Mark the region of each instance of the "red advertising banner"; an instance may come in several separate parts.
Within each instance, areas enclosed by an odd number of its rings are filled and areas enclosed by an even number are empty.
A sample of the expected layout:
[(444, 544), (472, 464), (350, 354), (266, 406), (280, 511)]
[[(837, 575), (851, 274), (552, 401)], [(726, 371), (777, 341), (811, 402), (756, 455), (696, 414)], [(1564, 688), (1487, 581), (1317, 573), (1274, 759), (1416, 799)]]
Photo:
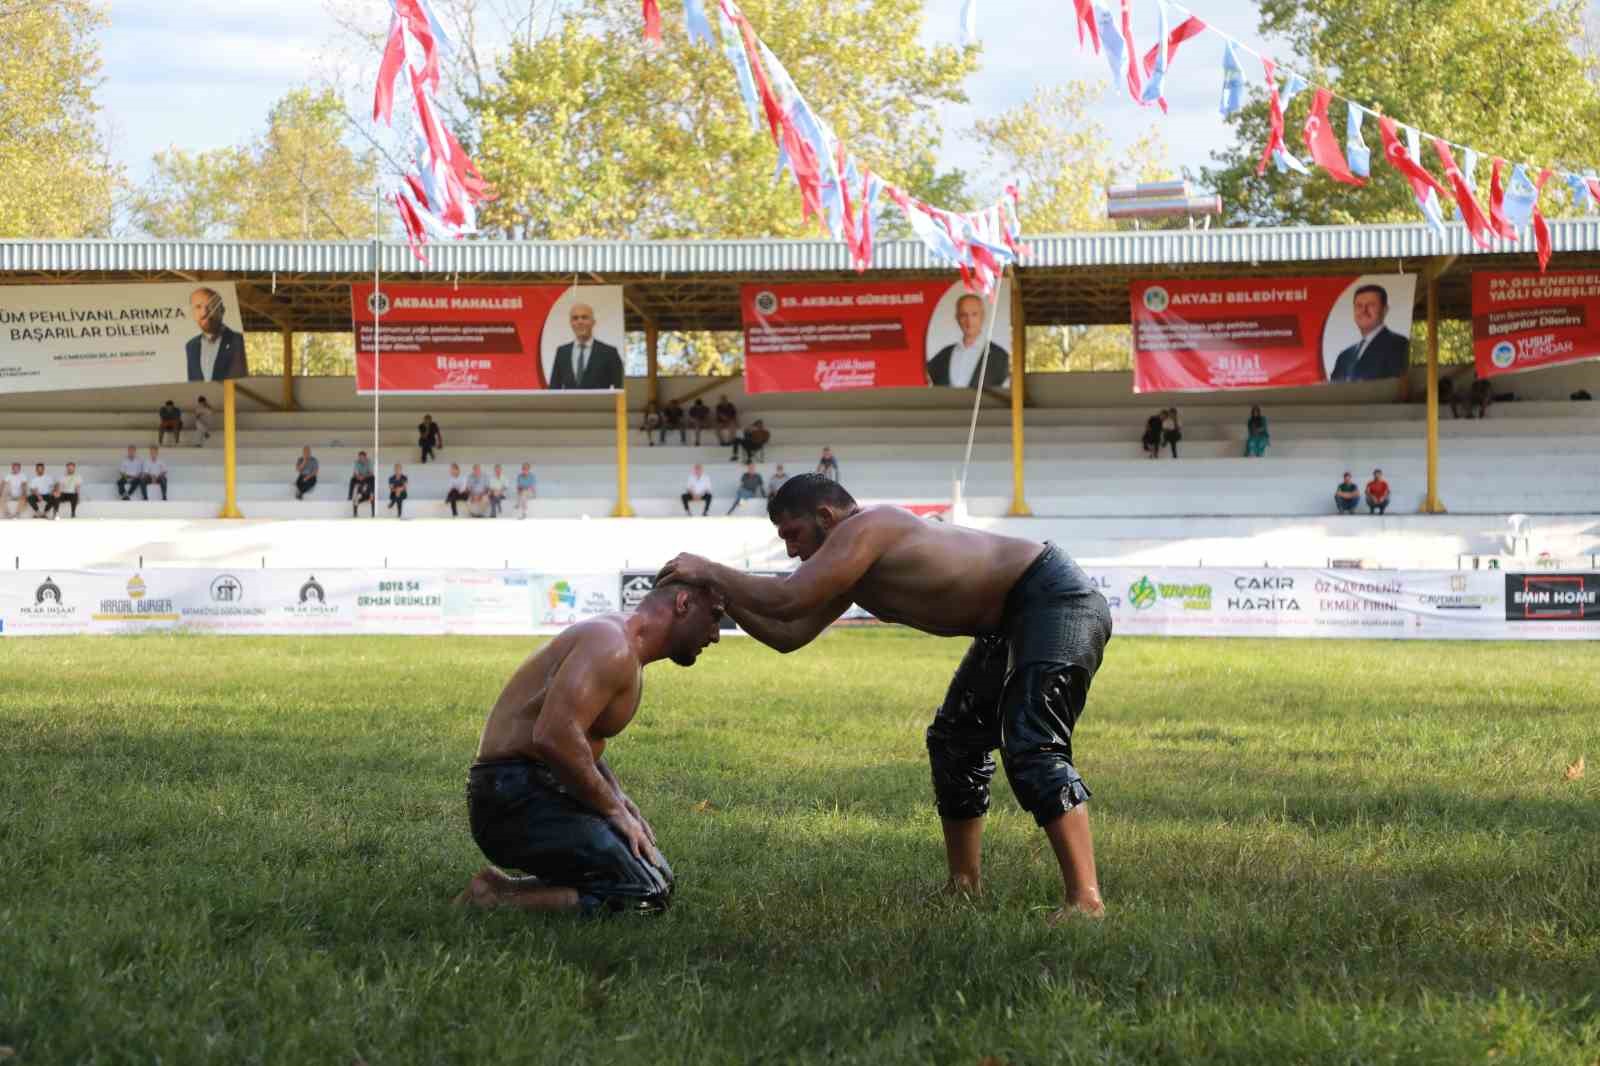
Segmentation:
[(1600, 358), (1600, 273), (1474, 273), (1472, 283), (1472, 315), (1476, 372), (1481, 378), (1557, 364)]
[[(742, 286), (741, 298), (745, 340), (745, 383), (749, 393), (936, 386), (1005, 388), (1009, 381), (1011, 332), (1009, 290), (1002, 285), (996, 304), (968, 291), (961, 282), (908, 280), (867, 283), (827, 283)], [(990, 336), (987, 363), (982, 362), (984, 333)]]
[(1400, 377), (1407, 371), (1416, 278), (1409, 275), (1323, 276), (1325, 277), (1140, 281), (1130, 286), (1136, 392), (1209, 391), (1310, 385)]
[(432, 394), (437, 393), (527, 393), (555, 389), (599, 391), (623, 387), (624, 324), (621, 288), (614, 286), (470, 286), (395, 284), (351, 286), (358, 393)]

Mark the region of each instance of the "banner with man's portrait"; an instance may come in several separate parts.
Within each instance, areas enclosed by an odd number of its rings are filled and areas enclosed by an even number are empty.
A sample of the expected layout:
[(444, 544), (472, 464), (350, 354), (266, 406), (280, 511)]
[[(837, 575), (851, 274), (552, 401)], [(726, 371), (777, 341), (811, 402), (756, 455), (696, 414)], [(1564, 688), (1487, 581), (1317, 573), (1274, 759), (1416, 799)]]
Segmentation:
[(961, 281), (898, 280), (881, 282), (744, 285), (741, 296), (745, 343), (745, 377), (748, 392), (828, 391), (896, 387), (1008, 388), (1010, 376), (1011, 320), (1008, 282), (988, 298), (968, 290)]
[(225, 282), (192, 283), (0, 286), (0, 392), (52, 391), (223, 380), (248, 376), (241, 318), (234, 284)]
[(1135, 392), (1209, 391), (1297, 386), (1390, 379), (1405, 375), (1410, 361), (1410, 338), (1416, 278), (1402, 274), (1284, 278), (1136, 281), (1130, 287)]
[(484, 393), (516, 394), (557, 390), (594, 392), (622, 389), (624, 381), (624, 311), (621, 287), (556, 285), (472, 286), (368, 283), (351, 286), (358, 392), (394, 394)]

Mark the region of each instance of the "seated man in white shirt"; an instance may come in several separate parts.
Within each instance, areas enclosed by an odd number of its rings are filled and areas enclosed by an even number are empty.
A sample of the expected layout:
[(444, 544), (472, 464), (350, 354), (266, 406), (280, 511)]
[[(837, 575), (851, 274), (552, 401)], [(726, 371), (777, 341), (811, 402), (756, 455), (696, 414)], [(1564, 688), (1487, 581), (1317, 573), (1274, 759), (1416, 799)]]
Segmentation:
[(159, 449), (152, 446), (149, 450), (149, 458), (144, 462), (140, 485), (141, 498), (148, 501), (148, 488), (153, 484), (160, 488), (162, 501), (167, 501), (168, 485), (167, 466), (159, 457)]
[(45, 463), (36, 463), (34, 476), (28, 480), (26, 501), (35, 518), (53, 518), (56, 505), (55, 497), (56, 479), (46, 472)]
[(704, 473), (703, 465), (698, 463), (693, 466), (692, 471), (686, 482), (686, 491), (680, 496), (686, 515), (691, 515), (690, 502), (696, 500), (703, 500), (702, 516), (709, 514), (713, 497), (711, 479)]
[(470, 517), (486, 517), (490, 511), (488, 478), (484, 474), (480, 464), (474, 464), (468, 480), (468, 512)]
[(21, 463), (13, 462), (10, 468), (10, 473), (0, 481), (0, 517), (14, 518), (20, 515), (27, 489), (27, 477), (22, 471)]
[(451, 509), (452, 517), (459, 517), (458, 504), (467, 501), (469, 497), (468, 478), (462, 473), (458, 463), (452, 463), (450, 467), (450, 475), (446, 500)]
[(128, 446), (126, 457), (121, 463), (116, 486), (119, 498), (124, 501), (130, 500), (133, 492), (141, 487), (144, 468), (143, 463), (138, 457), (135, 446)]
[(76, 518), (76, 510), (81, 498), (83, 479), (77, 472), (75, 462), (68, 462), (65, 468), (66, 474), (57, 482), (55, 511), (58, 515), (60, 504), (65, 503), (70, 505), (70, 517)]
[(518, 497), (518, 510), (520, 519), (527, 519), (528, 502), (536, 497), (537, 491), (537, 484), (536, 477), (531, 470), (531, 463), (524, 462), (516, 480), (516, 486)]
[(493, 475), (489, 480), (488, 489), (491, 518), (499, 518), (508, 489), (501, 464), (494, 464)]
[(195, 432), (195, 446), (202, 446), (207, 443), (212, 432), (215, 415), (207, 400), (204, 396), (199, 396), (196, 401), (192, 416), (193, 428)]

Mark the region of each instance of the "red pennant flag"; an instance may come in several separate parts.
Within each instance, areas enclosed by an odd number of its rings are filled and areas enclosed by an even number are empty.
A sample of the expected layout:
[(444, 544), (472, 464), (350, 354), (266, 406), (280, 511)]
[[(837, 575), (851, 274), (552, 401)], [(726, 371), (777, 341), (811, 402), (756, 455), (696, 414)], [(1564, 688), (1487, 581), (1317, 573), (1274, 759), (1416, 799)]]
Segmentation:
[[(1192, 15), (1169, 32), (1168, 43), (1169, 70), (1172, 61), (1176, 56), (1180, 45), (1205, 30), (1208, 26), (1197, 16)], [(1158, 56), (1159, 44), (1147, 51), (1143, 59), (1143, 72), (1145, 78), (1149, 78), (1154, 70)]]
[(423, 225), (415, 210), (407, 199), (401, 193), (394, 196), (406, 235), (408, 246), (416, 258), (422, 262), (426, 262), (426, 255), (423, 249), (427, 239)]
[(392, 120), (394, 83), (406, 58), (403, 30), (400, 19), (392, 20), (380, 67), (374, 105), (373, 119), (389, 125)]
[(1345, 154), (1334, 131), (1330, 127), (1328, 108), (1333, 95), (1327, 88), (1317, 88), (1310, 111), (1302, 130), (1304, 141), (1314, 162), (1337, 181), (1359, 187), (1364, 186), (1365, 181), (1351, 172), (1348, 167)]
[(1092, 0), (1074, 0), (1079, 44), (1082, 48), (1085, 38), (1085, 27), (1087, 27), (1088, 38), (1092, 44), (1094, 52), (1098, 55), (1100, 51), (1100, 41), (1096, 19), (1092, 7)]
[(1263, 57), (1263, 64), (1269, 92), (1269, 109), (1270, 129), (1268, 142), (1258, 165), (1257, 176), (1263, 174), (1275, 151), (1286, 148), (1283, 137), (1284, 123), (1275, 74), (1275, 64), (1271, 59)]
[(1396, 125), (1392, 118), (1380, 115), (1378, 119), (1386, 160), (1406, 177), (1418, 202), (1424, 201), (1430, 188), (1449, 196), (1449, 191), (1417, 162), (1411, 158), (1398, 136)]
[(1600, 178), (1585, 176), (1585, 181), (1591, 196), (1596, 204), (1600, 206)]
[(647, 42), (660, 43), (661, 39), (661, 17), (658, 0), (643, 0), (644, 37)]
[(1505, 189), (1500, 176), (1506, 161), (1497, 156), (1493, 161), (1491, 184), (1490, 215), (1490, 225), (1496, 235), (1507, 240), (1517, 240), (1516, 230), (1504, 213), (1504, 201)]
[(758, 44), (752, 28), (742, 12), (735, 10), (729, 13), (740, 29), (748, 61), (769, 125), (774, 142), (781, 143), (782, 139), (781, 129), (784, 121), (783, 110), (772, 89), (760, 57)]
[(1547, 223), (1538, 205), (1544, 187), (1553, 174), (1551, 168), (1543, 168), (1536, 183), (1536, 194), (1532, 217), (1541, 272), (1545, 271), (1552, 253), (1551, 239)]
[(1491, 245), (1492, 228), (1455, 160), (1449, 146), (1439, 138), (1435, 137), (1433, 143), (1461, 212), (1470, 236), (1480, 248), (1489, 249)]
[(1143, 95), (1143, 80), (1140, 73), (1139, 63), (1135, 61), (1137, 53), (1131, 26), (1131, 0), (1121, 0), (1120, 8), (1122, 33), (1126, 44), (1128, 58), (1127, 71), (1127, 85), (1134, 103), (1144, 106)]

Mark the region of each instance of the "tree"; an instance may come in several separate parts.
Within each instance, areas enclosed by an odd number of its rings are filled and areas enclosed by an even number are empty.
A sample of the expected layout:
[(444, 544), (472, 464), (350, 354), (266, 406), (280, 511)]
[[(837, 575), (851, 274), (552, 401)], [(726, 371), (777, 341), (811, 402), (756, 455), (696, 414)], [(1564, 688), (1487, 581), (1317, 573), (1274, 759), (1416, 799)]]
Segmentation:
[[(1593, 162), (1593, 130), (1600, 126), (1600, 90), (1588, 76), (1592, 68), (1575, 50), (1584, 29), (1582, 0), (1261, 0), (1261, 36), (1289, 45), (1281, 60), (1314, 81), (1418, 129), (1514, 162), (1575, 166)], [(1203, 170), (1205, 182), (1221, 194), (1230, 221), (1253, 224), (1326, 224), (1416, 221), (1422, 217), (1403, 178), (1383, 162), (1376, 124), (1369, 118), (1364, 131), (1373, 153), (1373, 180), (1358, 189), (1317, 176), (1280, 175), (1272, 165), (1258, 178), (1255, 169), (1269, 131), (1264, 91), (1232, 119), (1236, 144), (1212, 156), (1220, 165)], [(1300, 133), (1311, 100), (1309, 91), (1296, 98), (1284, 122), (1289, 150), (1306, 155)], [(1259, 63), (1245, 54), (1246, 75), (1252, 85), (1265, 85)], [(1342, 135), (1345, 108), (1336, 102), (1332, 114)], [(1423, 154), (1437, 173), (1437, 161), (1429, 147)], [(1553, 196), (1544, 202), (1551, 215), (1559, 211)], [(1480, 171), (1480, 191), (1487, 192), (1487, 171)]]
[[(194, 153), (176, 149), (156, 154), (151, 182), (133, 200), (133, 214), (144, 230), (154, 237), (290, 239), (301, 240), (370, 238), (383, 232), (386, 220), (377, 191), (377, 162), (372, 153), (355, 153), (343, 140), (345, 129), (341, 104), (335, 93), (301, 88), (291, 91), (270, 109), (266, 130), (247, 144)], [(353, 342), (348, 335), (312, 334), (301, 337), (298, 371), (303, 374), (353, 374)], [(254, 373), (270, 374), (282, 368), (281, 344), (275, 335), (248, 334), (247, 355)]]
[[(1102, 82), (1075, 81), (1037, 89), (1026, 102), (994, 118), (976, 121), (972, 137), (981, 145), (987, 173), (1018, 174), (1025, 180), (1019, 211), (1025, 235), (1115, 228), (1105, 213), (1105, 189), (1113, 183), (1153, 180), (1166, 174), (1165, 149), (1158, 129), (1153, 128), (1126, 150), (1117, 150), (1103, 127), (1092, 118), (1092, 110), (1108, 92)], [(1130, 364), (1129, 328), (1124, 326), (1067, 325), (1028, 328), (1027, 370), (1126, 370)]]
[(95, 34), (106, 18), (98, 5), (88, 0), (0, 0), (0, 176), (0, 237), (72, 237), (103, 236), (111, 229), (114, 195), (120, 175), (95, 124), (98, 107), (94, 99), (100, 64)]
[[(660, 49), (642, 47), (639, 9), (634, 0), (597, 0), (580, 11), (565, 12), (549, 36), (534, 43), (514, 42), (499, 65), (498, 80), (470, 103), (482, 133), (477, 162), (501, 198), (482, 214), (486, 227), (509, 236), (556, 239), (751, 236), (798, 236), (807, 231), (792, 181), (773, 179), (776, 152), (767, 133), (753, 128), (722, 50), (689, 44), (680, 19), (671, 18)], [(934, 105), (964, 100), (961, 81), (976, 64), (976, 52), (920, 43), (920, 0), (870, 0), (848, 5), (798, 6), (755, 0), (745, 12), (812, 104), (857, 157), (918, 196), (934, 196), (939, 128)]]

